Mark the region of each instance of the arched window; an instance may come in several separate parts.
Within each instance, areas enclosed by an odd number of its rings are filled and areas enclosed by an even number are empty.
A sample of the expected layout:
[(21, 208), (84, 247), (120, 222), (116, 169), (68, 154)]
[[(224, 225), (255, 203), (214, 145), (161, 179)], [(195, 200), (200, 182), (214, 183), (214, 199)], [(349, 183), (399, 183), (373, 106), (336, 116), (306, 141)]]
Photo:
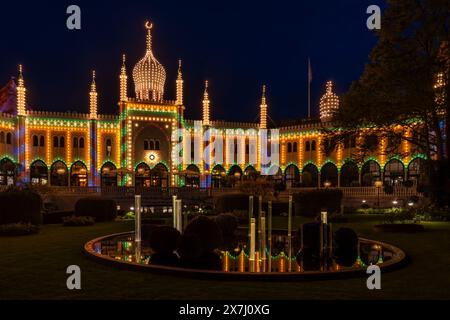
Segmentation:
[(0, 143), (4, 144), (5, 142), (5, 133), (2, 131), (0, 134)]
[(79, 148), (84, 148), (84, 139), (82, 136), (79, 140)]
[(154, 140), (150, 140), (149, 145), (149, 149), (151, 150), (155, 150), (155, 144)]
[(45, 138), (42, 134), (40, 137), (40, 147), (44, 147), (45, 145)]
[(74, 137), (73, 140), (73, 148), (78, 148), (78, 141), (79, 141), (77, 137)]
[(311, 144), (311, 151), (315, 151), (316, 149), (316, 142), (314, 139)]
[(60, 143), (59, 141), (60, 147), (60, 148), (64, 148), (65, 146), (65, 138), (64, 137), (60, 137)]
[(109, 139), (106, 139), (106, 154), (108, 157), (111, 156), (112, 147), (112, 143), (111, 139), (107, 138)]
[(155, 142), (155, 150), (160, 150), (160, 142), (161, 141), (157, 140)]
[(295, 154), (298, 150), (298, 146), (297, 142), (294, 142), (293, 145), (293, 151)]
[(33, 141), (33, 147), (38, 147), (39, 145), (38, 136), (35, 135), (34, 134), (32, 139)]
[(292, 152), (292, 144), (289, 142), (287, 145), (287, 152), (290, 153)]
[(305, 151), (310, 151), (311, 147), (310, 149), (310, 142), (308, 141), (306, 141), (305, 146)]
[(54, 148), (58, 148), (59, 144), (59, 140), (58, 137), (54, 136), (53, 139), (53, 146)]
[(6, 135), (6, 144), (12, 144), (12, 134), (8, 132)]
[(144, 150), (149, 150), (149, 141), (148, 140), (144, 140)]

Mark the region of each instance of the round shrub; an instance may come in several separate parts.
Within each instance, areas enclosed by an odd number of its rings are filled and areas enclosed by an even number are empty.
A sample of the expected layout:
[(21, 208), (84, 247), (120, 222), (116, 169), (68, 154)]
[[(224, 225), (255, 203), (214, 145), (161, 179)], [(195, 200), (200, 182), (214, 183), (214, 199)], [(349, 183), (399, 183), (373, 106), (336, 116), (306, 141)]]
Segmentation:
[(183, 234), (180, 238), (178, 246), (177, 251), (180, 257), (180, 266), (186, 268), (198, 269), (202, 268), (198, 259), (202, 254), (202, 247), (200, 239), (194, 234)]
[[(320, 231), (321, 223), (317, 221), (303, 224), (303, 247), (305, 251), (310, 251), (312, 255), (320, 255)], [(302, 228), (299, 228), (298, 234), (301, 238), (302, 234)]]
[(217, 216), (216, 216), (214, 220), (218, 226), (221, 230), (224, 237), (226, 236), (230, 236), (234, 234), (238, 227), (238, 221), (237, 217), (231, 214), (221, 214)]
[(358, 241), (358, 237), (354, 230), (347, 228), (339, 228), (335, 233), (335, 239), (334, 256), (336, 261), (339, 265), (346, 266), (352, 266), (355, 262), (357, 258), (358, 254), (357, 249)]
[(184, 234), (195, 234), (200, 240), (203, 252), (210, 252), (219, 247), (223, 243), (223, 238), (221, 230), (215, 221), (203, 216), (198, 216), (191, 221), (186, 227)]
[(0, 225), (5, 224), (11, 224), (20, 223), (36, 225), (42, 224), (43, 219), (41, 210), (42, 208), (42, 200), (39, 194), (28, 190), (19, 191), (17, 190), (10, 190), (12, 191), (0, 192)]
[(75, 207), (75, 216), (92, 216), (95, 220), (97, 222), (111, 221), (115, 219), (117, 215), (117, 206), (114, 200), (99, 198), (81, 198), (76, 202)]
[(143, 223), (141, 226), (141, 237), (142, 241), (146, 244), (150, 244), (150, 239), (151, 233), (159, 226), (153, 225), (155, 224)]
[(180, 235), (179, 231), (172, 227), (166, 226), (159, 226), (154, 229), (150, 234), (150, 246), (152, 250), (156, 253), (172, 253), (175, 251)]

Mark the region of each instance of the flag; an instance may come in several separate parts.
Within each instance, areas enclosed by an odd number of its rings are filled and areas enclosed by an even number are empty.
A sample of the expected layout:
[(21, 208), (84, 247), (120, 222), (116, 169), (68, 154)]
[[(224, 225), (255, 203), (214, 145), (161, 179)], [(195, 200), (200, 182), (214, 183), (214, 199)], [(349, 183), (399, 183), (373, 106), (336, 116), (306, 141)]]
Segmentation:
[(310, 84), (312, 81), (312, 71), (310, 59), (308, 57), (308, 80)]
[(13, 113), (15, 109), (16, 101), (16, 87), (15, 83), (13, 79), (12, 79), (2, 88), (0, 88), (0, 112), (5, 113)]

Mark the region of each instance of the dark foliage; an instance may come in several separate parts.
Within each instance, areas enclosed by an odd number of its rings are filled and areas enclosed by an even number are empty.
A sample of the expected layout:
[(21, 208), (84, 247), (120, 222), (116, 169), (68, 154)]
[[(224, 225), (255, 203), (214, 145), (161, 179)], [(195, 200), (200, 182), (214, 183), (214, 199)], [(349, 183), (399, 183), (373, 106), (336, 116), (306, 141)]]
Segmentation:
[(223, 242), (223, 238), (221, 230), (215, 221), (207, 217), (203, 216), (200, 216), (193, 219), (186, 227), (184, 234), (193, 234), (197, 236), (200, 240), (203, 252), (210, 252), (219, 247)]
[(302, 191), (293, 195), (294, 203), (295, 215), (299, 215), (311, 217), (318, 216), (323, 208), (330, 214), (340, 212), (343, 195), (342, 191), (337, 189), (316, 189), (314, 190)]
[(111, 221), (115, 219), (117, 215), (117, 206), (115, 201), (113, 200), (98, 198), (82, 198), (77, 201), (75, 205), (75, 216), (92, 216), (95, 220), (97, 222)]
[(42, 200), (39, 194), (27, 190), (21, 191), (14, 190), (0, 193), (0, 225), (5, 224), (9, 224), (20, 223), (38, 225), (42, 224)]
[(174, 252), (177, 246), (180, 236), (179, 231), (172, 227), (166, 226), (159, 226), (154, 229), (150, 234), (150, 246), (152, 250), (156, 253), (166, 254), (170, 254)]

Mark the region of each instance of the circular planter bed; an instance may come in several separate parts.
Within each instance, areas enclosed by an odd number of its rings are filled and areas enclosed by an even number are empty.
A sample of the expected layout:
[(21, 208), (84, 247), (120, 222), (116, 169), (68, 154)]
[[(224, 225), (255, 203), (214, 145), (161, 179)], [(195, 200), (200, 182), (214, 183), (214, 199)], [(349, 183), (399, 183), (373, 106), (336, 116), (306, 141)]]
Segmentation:
[(423, 225), (421, 224), (380, 224), (373, 227), (375, 231), (380, 232), (392, 232), (407, 233), (411, 233), (422, 232), (425, 230)]

